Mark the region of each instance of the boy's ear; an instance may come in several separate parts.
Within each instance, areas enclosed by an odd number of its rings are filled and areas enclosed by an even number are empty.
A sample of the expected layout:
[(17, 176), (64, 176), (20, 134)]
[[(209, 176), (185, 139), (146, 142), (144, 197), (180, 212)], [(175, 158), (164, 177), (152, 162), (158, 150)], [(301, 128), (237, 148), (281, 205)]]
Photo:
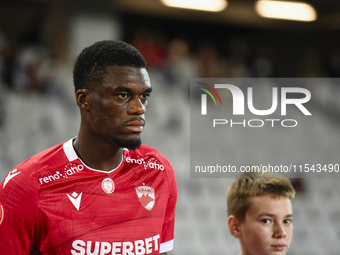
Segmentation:
[(228, 218), (228, 225), (230, 233), (236, 238), (240, 238), (241, 237), (240, 222), (234, 215), (230, 215)]

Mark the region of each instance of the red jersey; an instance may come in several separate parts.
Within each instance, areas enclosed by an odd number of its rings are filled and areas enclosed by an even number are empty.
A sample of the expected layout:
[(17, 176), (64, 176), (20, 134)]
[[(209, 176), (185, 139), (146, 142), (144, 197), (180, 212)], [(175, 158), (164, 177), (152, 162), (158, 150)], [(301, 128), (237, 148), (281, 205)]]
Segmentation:
[(0, 250), (2, 255), (29, 254), (32, 249), (39, 249), (42, 254), (89, 254), (132, 255), (157, 254), (170, 251), (173, 247), (174, 229), (174, 218), (177, 195), (177, 188), (173, 169), (169, 161), (153, 148), (143, 145), (135, 150), (124, 149), (121, 164), (116, 168), (109, 172), (92, 169), (86, 166), (78, 157), (72, 145), (72, 139), (46, 150), (28, 159), (13, 170), (6, 176), (0, 187)]

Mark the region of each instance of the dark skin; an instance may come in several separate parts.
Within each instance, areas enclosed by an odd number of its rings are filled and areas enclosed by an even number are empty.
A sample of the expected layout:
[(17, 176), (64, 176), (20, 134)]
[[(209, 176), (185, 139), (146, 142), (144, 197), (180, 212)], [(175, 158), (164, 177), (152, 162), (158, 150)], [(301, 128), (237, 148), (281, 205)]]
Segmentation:
[(77, 154), (86, 164), (92, 168), (107, 171), (109, 171), (117, 167), (121, 161), (123, 149), (114, 142), (113, 138), (117, 137), (127, 140), (138, 140), (143, 128), (147, 104), (147, 100), (152, 90), (149, 78), (145, 69), (128, 67), (111, 66), (107, 68), (107, 74), (100, 80), (101, 84), (90, 84), (89, 89), (82, 89), (77, 91), (76, 96), (77, 103), (81, 111), (81, 123), (79, 132), (74, 144)]
[[(123, 148), (117, 145), (114, 139), (118, 138), (125, 141), (134, 141), (138, 140), (143, 129), (145, 121), (145, 114), (148, 102), (148, 98), (152, 90), (149, 77), (145, 68), (122, 67), (116, 66), (108, 66), (106, 75), (100, 79), (100, 84), (89, 84), (89, 89), (81, 89), (76, 92), (76, 101), (81, 113), (81, 123), (78, 135), (74, 142), (74, 147), (78, 155), (86, 165), (92, 168), (104, 171), (109, 171), (116, 168), (120, 163), (122, 159)], [(165, 255), (168, 253), (161, 253), (161, 255)]]

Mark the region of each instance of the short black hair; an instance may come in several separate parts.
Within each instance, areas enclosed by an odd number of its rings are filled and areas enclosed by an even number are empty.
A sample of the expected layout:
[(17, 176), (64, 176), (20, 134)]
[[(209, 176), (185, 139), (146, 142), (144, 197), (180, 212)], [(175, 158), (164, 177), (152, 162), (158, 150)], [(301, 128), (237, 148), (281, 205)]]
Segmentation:
[(93, 81), (98, 79), (102, 77), (106, 72), (108, 66), (122, 66), (142, 68), (146, 68), (146, 63), (143, 57), (137, 49), (131, 45), (122, 41), (114, 40), (104, 40), (95, 43), (88, 47), (83, 50), (78, 57), (75, 63), (73, 71), (73, 80), (75, 92), (80, 89), (87, 87), (88, 81)]

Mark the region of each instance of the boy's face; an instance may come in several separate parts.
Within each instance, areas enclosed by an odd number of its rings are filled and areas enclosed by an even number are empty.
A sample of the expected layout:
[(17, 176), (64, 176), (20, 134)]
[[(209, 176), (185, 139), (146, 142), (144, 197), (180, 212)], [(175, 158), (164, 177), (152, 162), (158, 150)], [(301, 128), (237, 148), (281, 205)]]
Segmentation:
[(292, 220), (293, 216), (292, 211), (292, 205), (290, 199), (283, 197), (276, 197), (267, 195), (265, 196), (257, 196), (252, 198), (252, 206), (247, 210), (244, 222), (239, 224), (239, 237), (242, 249), (242, 255), (282, 255), (287, 253), (293, 234), (293, 229)]

